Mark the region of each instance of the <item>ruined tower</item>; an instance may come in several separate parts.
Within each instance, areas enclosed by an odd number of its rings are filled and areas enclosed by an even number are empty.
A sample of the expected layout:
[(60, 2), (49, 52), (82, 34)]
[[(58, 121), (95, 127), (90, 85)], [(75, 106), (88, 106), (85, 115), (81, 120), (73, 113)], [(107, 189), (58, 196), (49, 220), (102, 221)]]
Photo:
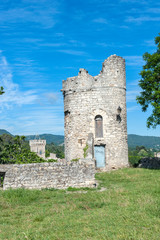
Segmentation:
[(78, 76), (69, 78), (63, 82), (64, 107), (65, 121), (65, 157), (67, 161), (71, 161), (72, 159), (83, 158), (87, 158), (86, 153), (88, 146), (88, 141), (92, 142), (93, 146), (93, 151), (90, 151), (90, 157), (95, 158), (96, 162), (96, 167), (105, 171), (116, 168), (128, 166), (128, 156), (127, 133), (126, 108), (126, 85), (125, 64), (125, 60), (121, 57), (114, 55), (112, 55), (104, 61), (100, 74), (94, 77), (88, 74), (88, 72), (84, 69), (80, 69)]

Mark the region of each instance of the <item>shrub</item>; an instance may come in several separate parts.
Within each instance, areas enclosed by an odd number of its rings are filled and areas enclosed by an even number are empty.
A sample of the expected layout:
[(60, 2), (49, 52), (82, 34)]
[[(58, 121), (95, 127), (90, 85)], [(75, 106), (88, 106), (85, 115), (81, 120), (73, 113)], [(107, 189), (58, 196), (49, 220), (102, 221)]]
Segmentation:
[(137, 167), (141, 158), (143, 157), (140, 156), (129, 156), (129, 162), (132, 167)]

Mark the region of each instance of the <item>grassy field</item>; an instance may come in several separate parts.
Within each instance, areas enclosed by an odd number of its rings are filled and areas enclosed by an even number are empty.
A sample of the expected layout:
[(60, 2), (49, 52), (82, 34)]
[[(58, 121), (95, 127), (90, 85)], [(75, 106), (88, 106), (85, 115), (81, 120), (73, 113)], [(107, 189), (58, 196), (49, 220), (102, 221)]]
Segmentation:
[(132, 168), (115, 171), (111, 173), (105, 173), (97, 174), (96, 177), (100, 182), (100, 187), (104, 187), (107, 189), (101, 192), (94, 190), (90, 190), (78, 192), (70, 188), (70, 191), (54, 190), (26, 190), (22, 189), (16, 190), (0, 191), (0, 240), (60, 240), (101, 240), (105, 239), (112, 240), (160, 240), (160, 171), (156, 170), (138, 169), (130, 169)]

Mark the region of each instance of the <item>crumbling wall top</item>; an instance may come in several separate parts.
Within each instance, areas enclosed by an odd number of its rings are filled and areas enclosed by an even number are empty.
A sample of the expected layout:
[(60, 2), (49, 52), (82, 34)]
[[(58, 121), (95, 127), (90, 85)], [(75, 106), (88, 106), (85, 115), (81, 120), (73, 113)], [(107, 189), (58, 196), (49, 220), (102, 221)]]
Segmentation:
[[(70, 92), (78, 90), (90, 89), (94, 87), (95, 88), (103, 85), (103, 88), (105, 85), (110, 87), (112, 82), (115, 85), (119, 86), (118, 80), (119, 81), (121, 81), (120, 86), (121, 84), (122, 88), (125, 83), (124, 78), (125, 80), (125, 59), (115, 54), (109, 57), (104, 61), (102, 65), (102, 69), (98, 75), (94, 77), (90, 75), (86, 69), (82, 68), (80, 68), (78, 75), (78, 76), (67, 78), (68, 79), (63, 81), (63, 87), (62, 91), (65, 92)], [(105, 84), (104, 81), (104, 77), (105, 79)], [(119, 79), (123, 79), (122, 81)]]

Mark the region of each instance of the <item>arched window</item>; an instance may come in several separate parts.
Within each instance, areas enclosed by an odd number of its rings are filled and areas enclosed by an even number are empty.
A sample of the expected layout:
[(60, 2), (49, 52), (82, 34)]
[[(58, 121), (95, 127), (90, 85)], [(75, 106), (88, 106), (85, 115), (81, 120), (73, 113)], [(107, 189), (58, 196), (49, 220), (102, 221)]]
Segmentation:
[(100, 138), (103, 137), (103, 119), (101, 115), (97, 115), (95, 118), (95, 136), (96, 138)]

